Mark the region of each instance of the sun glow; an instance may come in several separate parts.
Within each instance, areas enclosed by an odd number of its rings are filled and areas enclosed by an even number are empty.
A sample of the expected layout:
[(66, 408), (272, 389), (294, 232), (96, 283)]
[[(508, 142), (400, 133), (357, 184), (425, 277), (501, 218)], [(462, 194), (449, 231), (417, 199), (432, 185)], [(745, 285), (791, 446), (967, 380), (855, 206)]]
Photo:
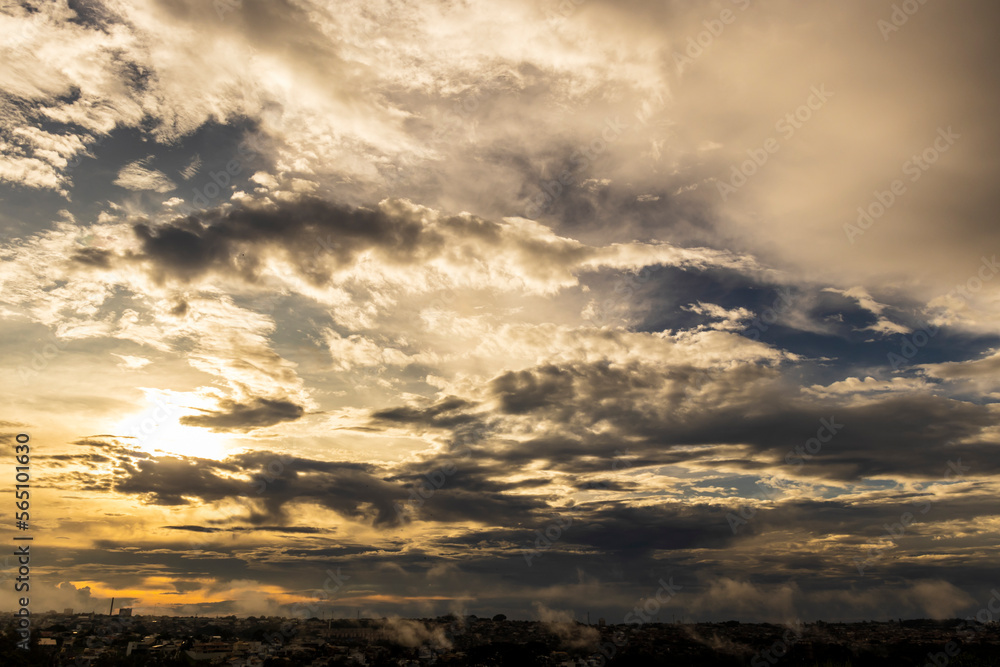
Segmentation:
[(143, 451), (152, 454), (169, 454), (222, 460), (229, 452), (230, 436), (212, 432), (204, 428), (180, 424), (182, 417), (201, 414), (200, 407), (209, 407), (204, 398), (194, 394), (145, 389), (146, 397), (150, 407), (142, 412), (129, 417), (118, 424), (114, 433), (128, 437)]

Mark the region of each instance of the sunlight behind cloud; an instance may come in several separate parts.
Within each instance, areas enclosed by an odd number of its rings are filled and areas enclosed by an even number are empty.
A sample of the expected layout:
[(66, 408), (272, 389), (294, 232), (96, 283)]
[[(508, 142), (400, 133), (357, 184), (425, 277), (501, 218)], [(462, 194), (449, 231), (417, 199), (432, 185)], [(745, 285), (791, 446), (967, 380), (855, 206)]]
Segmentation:
[(130, 416), (118, 423), (113, 433), (125, 436), (142, 451), (152, 454), (167, 454), (220, 460), (232, 452), (231, 436), (213, 432), (204, 428), (183, 425), (179, 421), (184, 417), (204, 414), (200, 407), (207, 409), (211, 407), (207, 400), (194, 394), (147, 390), (147, 400), (151, 405), (140, 413)]

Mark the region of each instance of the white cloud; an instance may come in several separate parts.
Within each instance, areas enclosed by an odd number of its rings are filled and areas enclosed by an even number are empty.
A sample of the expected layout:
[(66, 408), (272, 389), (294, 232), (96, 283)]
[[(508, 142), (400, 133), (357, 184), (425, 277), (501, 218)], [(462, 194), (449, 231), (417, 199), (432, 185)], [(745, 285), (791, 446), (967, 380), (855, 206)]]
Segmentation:
[(278, 181), (271, 175), (266, 172), (258, 171), (251, 176), (250, 180), (271, 190), (276, 190), (279, 186)]
[(738, 331), (745, 328), (744, 321), (753, 318), (753, 313), (746, 308), (726, 309), (716, 304), (698, 302), (697, 304), (689, 305), (683, 309), (700, 314), (719, 321), (710, 323), (707, 328), (730, 331)]
[(122, 360), (118, 365), (120, 368), (128, 370), (137, 370), (143, 368), (152, 362), (148, 359), (143, 357), (139, 357), (127, 355), (122, 355), (115, 353), (111, 353)]
[(202, 164), (202, 158), (197, 154), (192, 157), (190, 162), (179, 172), (184, 180), (189, 180), (197, 174)]
[(888, 380), (877, 380), (871, 377), (866, 377), (862, 379), (855, 377), (850, 377), (827, 385), (814, 385), (802, 389), (804, 393), (823, 398), (838, 396), (848, 396), (856, 394), (889, 393), (907, 393), (932, 389), (934, 385), (921, 378), (911, 378), (895, 377)]
[(163, 172), (149, 169), (145, 166), (149, 159), (132, 162), (120, 170), (114, 184), (130, 190), (148, 190), (163, 193), (174, 190), (177, 186)]

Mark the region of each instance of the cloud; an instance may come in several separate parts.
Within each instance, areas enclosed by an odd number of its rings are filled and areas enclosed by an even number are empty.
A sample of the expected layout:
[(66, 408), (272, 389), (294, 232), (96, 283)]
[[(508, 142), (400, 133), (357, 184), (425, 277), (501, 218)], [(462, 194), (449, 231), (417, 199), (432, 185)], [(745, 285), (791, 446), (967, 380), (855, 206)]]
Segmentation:
[(247, 431), (257, 428), (271, 426), (284, 422), (297, 420), (304, 415), (303, 407), (287, 400), (275, 400), (257, 397), (252, 403), (246, 404), (227, 399), (219, 400), (218, 411), (204, 411), (205, 414), (181, 417), (180, 424), (205, 427), (215, 431)]
[(227, 475), (219, 474), (218, 466), (205, 460), (163, 457), (121, 462), (121, 473), (113, 481), (113, 488), (120, 493), (140, 494), (148, 498), (152, 504), (168, 506), (186, 504), (190, 498), (212, 501), (243, 494), (248, 487), (246, 483)]
[(201, 156), (197, 154), (192, 157), (190, 162), (179, 172), (184, 180), (190, 180), (197, 174), (203, 162)]
[[(994, 7), (978, 0), (957, 11), (931, 8), (888, 44), (876, 27), (881, 11), (859, 0), (806, 10), (784, 1), (785, 14), (733, 8), (737, 19), (692, 66), (663, 65), (654, 55), (665, 42), (677, 53), (714, 13), (707, 5), (590, 2), (554, 23), (537, 4), (516, 2), (502, 9), (479, 1), (447, 17), (436, 7), (344, 4), (335, 11), (325, 2), (248, 4), (218, 20), (192, 0), (133, 3), (10, 9), (11, 65), (0, 84), (11, 101), (2, 116), (13, 134), (0, 174), (12, 182), (69, 191), (71, 162), (99, 137), (130, 127), (165, 147), (211, 124), (247, 118), (270, 138), (268, 174), (278, 183), (304, 182), (332, 189), (339, 200), (374, 203), (394, 194), (443, 210), (468, 211), (491, 220), (522, 214), (538, 196), (553, 200), (537, 214), (544, 223), (582, 240), (656, 238), (687, 248), (719, 237), (744, 254), (773, 256), (776, 268), (813, 272), (843, 289), (871, 287), (851, 276), (911, 275), (901, 289), (930, 301), (975, 274), (965, 257), (991, 245), (989, 230), (976, 222), (989, 201), (987, 179), (965, 179), (965, 173), (990, 173), (984, 141), (960, 141), (915, 183), (902, 170), (906, 161), (935, 139), (938, 126), (950, 124), (964, 137), (990, 136), (991, 124), (978, 106), (957, 102), (987, 90), (946, 75), (958, 69), (983, 78), (993, 47), (989, 39), (972, 39), (975, 50), (956, 52), (948, 46), (957, 35), (981, 35)], [(897, 176), (910, 188), (884, 219), (853, 246), (843, 236), (843, 225)], [(781, 136), (783, 148), (728, 202), (719, 201), (714, 187), (770, 135)], [(827, 86), (834, 96), (789, 138), (774, 126), (797, 110), (817, 86)], [(814, 65), (789, 67), (790, 58), (833, 34), (849, 34), (856, 48), (849, 53), (817, 52)], [(942, 236), (932, 214), (965, 191), (961, 234)], [(762, 79), (740, 108), (708, 115), (737, 88), (781, 64), (781, 76)], [(902, 125), (879, 121), (856, 132), (858, 118), (884, 120), (886, 107), (921, 112)], [(914, 214), (913, 233), (878, 233), (895, 228), (904, 210)], [(772, 51), (754, 50), (755, 36), (770, 29), (776, 37)], [(934, 109), (920, 103), (928, 81), (943, 93)], [(945, 255), (947, 271), (913, 272)], [(627, 127), (614, 142), (603, 137), (609, 122)], [(742, 211), (758, 205), (759, 219), (749, 220)], [(906, 244), (907, 252), (888, 252), (886, 244)], [(62, 123), (63, 133), (42, 128), (45, 122)], [(669, 128), (684, 127), (683, 142)], [(558, 182), (569, 167), (572, 183)]]
[(846, 297), (855, 299), (859, 306), (877, 316), (877, 321), (861, 330), (868, 330), (884, 334), (907, 334), (913, 332), (910, 328), (904, 325), (891, 321), (882, 314), (889, 308), (886, 304), (880, 303), (873, 299), (864, 288), (855, 287), (848, 290), (838, 290), (834, 288), (827, 288), (823, 291), (836, 293)]
[(737, 331), (743, 330), (746, 326), (745, 321), (753, 317), (753, 313), (745, 308), (740, 308), (728, 310), (716, 304), (706, 304), (700, 302), (687, 307), (686, 310), (720, 321), (707, 325), (710, 329)]
[[(290, 504), (298, 502), (315, 502), (352, 520), (369, 522), (381, 526), (395, 525), (400, 521), (393, 504), (407, 499), (407, 491), (404, 487), (387, 483), (372, 475), (373, 467), (347, 462), (314, 461), (292, 457), (279, 458), (264, 452), (243, 454), (220, 461), (173, 457), (160, 457), (137, 460), (124, 459), (113, 483), (117, 492), (141, 495), (156, 505), (183, 505), (195, 500), (206, 502), (237, 500), (245, 505), (234, 517), (260, 526), (268, 519), (286, 519)], [(258, 492), (258, 485), (269, 465), (277, 460), (284, 460), (281, 473), (264, 484), (267, 493)]]
[(462, 412), (466, 409), (475, 406), (472, 402), (454, 397), (448, 397), (426, 407), (413, 407), (409, 406), (376, 410), (371, 415), (374, 422), (398, 423), (443, 428), (452, 428), (475, 421), (475, 417)]
[[(887, 10), (870, 2), (731, 4), (735, 19), (688, 63), (677, 60), (719, 14), (713, 3), (587, 0), (562, 17), (536, 1), (441, 3), (244, 1), (224, 12), (200, 0), (11, 4), (0, 15), (6, 38), (0, 84), (0, 180), (5, 238), (0, 245), (0, 350), (13, 372), (5, 399), (19, 416), (2, 437), (43, 430), (61, 546), (52, 555), (76, 584), (52, 599), (100, 597), (126, 588), (179, 599), (175, 610), (285, 613), (334, 560), (350, 566), (358, 588), (337, 612), (429, 614), (478, 604), (533, 615), (533, 608), (632, 610), (676, 564), (686, 584), (675, 606), (711, 619), (964, 614), (993, 572), (998, 429), (996, 263), (981, 253), (997, 245), (996, 184), (993, 3), (926, 4), (887, 40), (877, 27)], [(931, 503), (862, 578), (852, 565), (915, 503)], [(572, 527), (528, 567), (521, 556), (555, 515), (573, 519)], [(567, 614), (544, 611), (571, 645), (589, 643)], [(409, 644), (438, 636), (432, 625), (398, 627)], [(234, 145), (248, 132), (255, 138), (253, 161), (234, 158)], [(754, 172), (724, 199), (718, 189), (742, 171)], [(873, 217), (860, 236), (844, 235), (860, 214)], [(135, 436), (142, 423), (154, 424), (155, 437)], [(734, 530), (728, 515), (752, 517)], [(914, 158), (937, 153), (926, 170)]]
[(404, 200), (384, 201), (375, 209), (351, 208), (314, 198), (304, 197), (275, 204), (257, 203), (230, 210), (217, 210), (155, 226), (140, 222), (133, 227), (143, 252), (135, 259), (148, 260), (152, 274), (161, 282), (169, 277), (189, 283), (212, 272), (256, 283), (282, 266), (295, 272), (309, 285), (317, 289), (337, 279), (368, 277), (360, 264), (363, 257), (371, 257), (384, 267), (383, 280), (397, 282), (406, 278), (411, 290), (446, 280), (457, 287), (483, 288), (487, 286), (548, 294), (578, 283), (574, 274), (603, 268), (636, 269), (656, 263), (699, 269), (716, 266), (752, 271), (758, 269), (753, 259), (702, 248), (678, 248), (665, 244), (619, 244), (596, 248), (553, 234), (549, 229), (523, 218), (509, 218), (497, 223), (467, 215), (449, 216)]
[(146, 358), (127, 355), (121, 355), (113, 353), (115, 357), (119, 357), (122, 361), (119, 365), (121, 367), (130, 370), (137, 370), (143, 368), (152, 362)]
[(127, 189), (136, 191), (147, 190), (163, 193), (175, 190), (177, 186), (163, 172), (149, 169), (144, 165), (147, 160), (138, 161), (128, 164), (120, 170), (114, 184)]
[(938, 364), (930, 364), (922, 365), (921, 369), (930, 377), (952, 380), (961, 379), (982, 379), (995, 378), (1000, 370), (1000, 352), (992, 352), (981, 358), (962, 362), (950, 362)]

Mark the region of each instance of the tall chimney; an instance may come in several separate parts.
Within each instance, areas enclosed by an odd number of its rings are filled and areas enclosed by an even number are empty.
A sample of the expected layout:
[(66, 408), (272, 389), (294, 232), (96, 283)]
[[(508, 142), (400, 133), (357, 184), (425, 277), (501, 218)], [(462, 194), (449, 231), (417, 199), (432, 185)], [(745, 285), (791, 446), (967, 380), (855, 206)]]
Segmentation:
[(112, 616), (113, 614), (113, 610), (114, 602), (115, 598), (113, 597), (112, 596), (111, 603), (109, 610), (109, 616)]

